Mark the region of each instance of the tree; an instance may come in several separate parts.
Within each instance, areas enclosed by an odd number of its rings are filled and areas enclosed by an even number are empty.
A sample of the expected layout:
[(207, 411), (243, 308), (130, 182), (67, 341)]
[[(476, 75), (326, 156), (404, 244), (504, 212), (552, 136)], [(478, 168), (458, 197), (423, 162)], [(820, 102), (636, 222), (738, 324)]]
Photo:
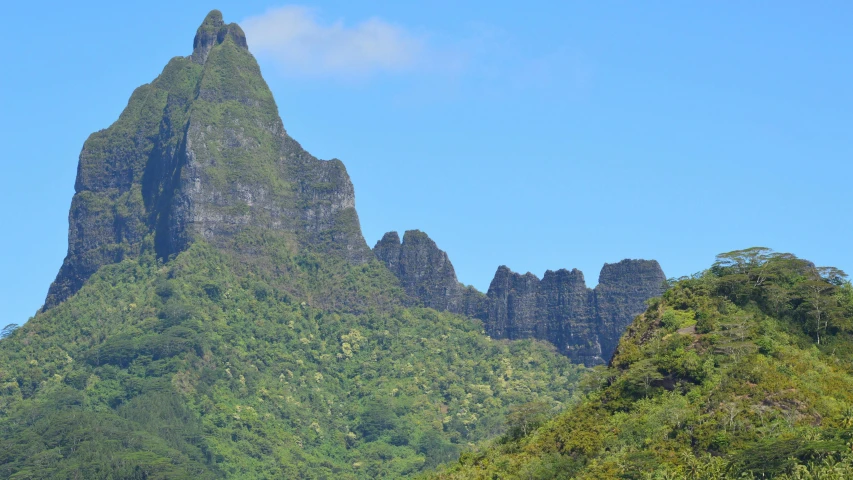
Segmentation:
[(737, 274), (747, 274), (752, 270), (765, 264), (768, 259), (771, 258), (772, 250), (766, 247), (753, 247), (743, 250), (738, 250), (720, 254), (716, 256), (716, 260), (711, 269), (718, 270), (725, 269)]
[(768, 278), (768, 270), (765, 265), (774, 255), (771, 249), (764, 247), (754, 247), (743, 250), (738, 250), (720, 254), (716, 256), (716, 261), (710, 270), (717, 276), (721, 278), (720, 287), (734, 302), (739, 303), (752, 297), (754, 290), (764, 285)]
[(806, 316), (812, 319), (817, 344), (820, 345), (821, 341), (821, 331), (825, 332), (828, 328), (833, 314), (836, 313), (837, 302), (836, 298), (833, 294), (837, 287), (821, 278), (814, 278), (801, 283), (799, 287), (800, 292), (803, 297), (803, 302), (799, 308), (803, 308)]
[(364, 406), (360, 414), (357, 430), (366, 441), (374, 441), (385, 432), (394, 429), (397, 424), (397, 416), (391, 407), (378, 401), (370, 399)]
[(1, 330), (0, 331), (0, 339), (3, 339), (8, 337), (12, 335), (19, 327), (19, 325), (13, 323), (6, 326)]
[(816, 269), (820, 277), (827, 282), (831, 284), (836, 286), (840, 286), (844, 284), (848, 275), (844, 271), (834, 267), (817, 267)]
[(548, 403), (541, 401), (531, 401), (523, 404), (511, 406), (507, 415), (508, 437), (512, 439), (517, 439), (528, 435), (548, 418), (549, 408)]

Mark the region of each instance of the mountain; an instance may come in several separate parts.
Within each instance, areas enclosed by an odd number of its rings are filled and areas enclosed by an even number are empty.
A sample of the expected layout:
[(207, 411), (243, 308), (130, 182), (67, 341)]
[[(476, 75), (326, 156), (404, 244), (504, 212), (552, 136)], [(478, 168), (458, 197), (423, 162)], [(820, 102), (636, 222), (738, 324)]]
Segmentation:
[(116, 123), (90, 136), (80, 154), (75, 191), (69, 216), (69, 249), (63, 265), (49, 291), (44, 308), (50, 309), (78, 291), (89, 277), (101, 267), (149, 251), (164, 259), (181, 252), (196, 239), (233, 252), (254, 263), (270, 263), (262, 244), (277, 243), (293, 252), (306, 250), (339, 257), (355, 264), (365, 264), (372, 256), (362, 236), (355, 208), (354, 190), (342, 161), (321, 161), (310, 155), (285, 131), (272, 96), (252, 55), (248, 51), (245, 35), (237, 24), (225, 24), (217, 11), (208, 15), (196, 33), (191, 56), (173, 58), (156, 80), (135, 90)]
[(608, 367), (599, 366), (582, 380), (583, 398), (555, 417), (537, 402), (515, 407), (509, 416), (510, 428), (502, 438), (488, 446), (464, 452), (459, 462), (433, 475), (440, 479), (590, 479), (613, 478), (636, 479), (733, 479), (737, 478), (836, 479), (853, 478), (853, 304), (853, 288), (843, 272), (760, 247), (720, 255), (717, 262), (703, 273), (674, 282), (662, 297), (651, 301), (645, 313), (636, 319), (622, 338)]
[(587, 288), (582, 271), (572, 270), (546, 271), (542, 280), (530, 273), (521, 275), (504, 266), (499, 267), (486, 295), (459, 282), (448, 256), (423, 231), (411, 230), (405, 232), (402, 243), (396, 231), (386, 233), (373, 249), (374, 254), (398, 277), (407, 293), (428, 307), (467, 315), (482, 320), (487, 333), (494, 338), (507, 339), (535, 338), (548, 341), (575, 362), (589, 366), (605, 363), (612, 355), (619, 339), (634, 317), (644, 311), (646, 300), (660, 295), (665, 287), (666, 277), (656, 260), (626, 260), (613, 264), (605, 264), (600, 273), (598, 285), (593, 289)]
[(117, 122), (89, 137), (82, 148), (69, 220), (69, 252), (39, 314), (0, 341), (0, 478), (22, 479), (395, 478), (410, 476), (456, 457), (466, 447), (502, 433), (510, 406), (537, 399), (556, 411), (571, 401), (582, 368), (556, 352), (550, 344), (533, 340), (503, 342), (484, 336), (480, 322), (451, 312), (420, 307), (397, 277), (372, 254), (361, 234), (352, 186), (342, 162), (316, 160), (285, 132), (274, 101), (238, 25), (224, 23), (220, 12), (212, 11), (198, 29), (190, 56), (173, 58), (154, 81), (135, 90)]
[[(78, 291), (92, 274), (102, 267), (149, 252), (168, 260), (199, 239), (240, 258), (245, 267), (267, 272), (267, 280), (298, 296), (310, 296), (316, 305), (334, 307), (338, 299), (290, 280), (295, 268), (287, 267), (277, 252), (330, 257), (351, 265), (364, 265), (374, 258), (362, 235), (356, 211), (353, 186), (341, 160), (316, 160), (285, 132), (274, 101), (238, 25), (224, 23), (220, 14), (213, 13), (198, 27), (191, 56), (173, 58), (156, 80), (137, 89), (115, 124), (91, 135), (82, 148), (69, 218), (68, 253), (48, 293), (43, 309), (51, 309)], [(409, 230), (401, 243), (394, 231), (379, 241), (373, 253), (397, 276), (406, 292), (427, 307), (482, 319), (490, 336), (509, 339), (534, 338), (550, 341), (576, 362), (591, 365), (608, 360), (621, 333), (648, 298), (659, 295), (665, 277), (655, 261), (605, 266), (597, 290), (588, 292), (583, 283), (571, 286), (550, 282), (549, 273), (536, 291), (514, 290), (518, 279), (499, 268), (486, 299), (474, 289), (460, 285), (447, 255), (424, 233)], [(575, 296), (588, 295), (592, 311), (574, 311)], [(329, 291), (328, 286), (314, 281), (313, 285)], [(578, 292), (559, 291), (577, 286)]]

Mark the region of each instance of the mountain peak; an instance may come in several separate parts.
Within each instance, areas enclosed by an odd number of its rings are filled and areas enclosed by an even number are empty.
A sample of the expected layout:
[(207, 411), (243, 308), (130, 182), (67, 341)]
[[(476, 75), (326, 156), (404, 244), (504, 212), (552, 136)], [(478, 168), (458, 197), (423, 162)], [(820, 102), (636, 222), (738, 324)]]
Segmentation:
[(244, 49), (248, 50), (246, 38), (242, 29), (236, 23), (226, 24), (225, 25), (221, 11), (213, 9), (209, 12), (202, 23), (197, 30), (193, 44), (193, 52), (191, 57), (193, 61), (200, 64), (204, 64), (212, 47), (225, 41), (229, 38), (233, 40), (236, 45)]
[(260, 265), (276, 264), (263, 258), (277, 249), (291, 253), (301, 250), (330, 254), (354, 264), (366, 263), (372, 255), (362, 236), (355, 208), (354, 188), (341, 160), (319, 160), (305, 151), (284, 129), (274, 99), (254, 58), (248, 50), (245, 36), (238, 24), (225, 24), (219, 11), (211, 10), (197, 31), (191, 56), (173, 58), (155, 80), (136, 89), (118, 120), (108, 128), (92, 134), (83, 145), (70, 215), (68, 254), (46, 299), (46, 309), (74, 294), (93, 273), (103, 266), (150, 251), (165, 260), (187, 248), (194, 241), (201, 240)]

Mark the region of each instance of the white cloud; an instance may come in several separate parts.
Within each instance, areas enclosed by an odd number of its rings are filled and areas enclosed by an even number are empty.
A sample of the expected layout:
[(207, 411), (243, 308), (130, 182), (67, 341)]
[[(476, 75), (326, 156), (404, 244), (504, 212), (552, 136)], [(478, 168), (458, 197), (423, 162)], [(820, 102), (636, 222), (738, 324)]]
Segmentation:
[(345, 25), (341, 20), (328, 24), (321, 23), (312, 9), (291, 5), (269, 10), (264, 14), (247, 18), (240, 23), (246, 33), (249, 46), (253, 53), (274, 60), (285, 74), (307, 76), (365, 76), (379, 72), (396, 72), (414, 69), (423, 62), (425, 54), (425, 40), (398, 26), (390, 24), (378, 18), (372, 18), (353, 26)]

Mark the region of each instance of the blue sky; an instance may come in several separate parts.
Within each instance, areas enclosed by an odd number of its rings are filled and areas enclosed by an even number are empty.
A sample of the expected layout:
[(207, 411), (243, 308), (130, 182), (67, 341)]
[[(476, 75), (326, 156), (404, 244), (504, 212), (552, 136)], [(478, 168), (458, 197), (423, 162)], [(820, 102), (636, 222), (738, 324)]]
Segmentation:
[(0, 252), (0, 325), (25, 322), (41, 304), (66, 252), (67, 220), (79, 151), (89, 134), (114, 122), (135, 87), (153, 80), (170, 57), (190, 54), (195, 30), (211, 7), (246, 27), (248, 41), (275, 96), (287, 131), (318, 157), (343, 159), (355, 185), (358, 209), (366, 239), (372, 246), (385, 231), (417, 228), (427, 232), (449, 254), (461, 281), (485, 291), (498, 265), (542, 275), (546, 269), (580, 268), (592, 287), (603, 263), (628, 258), (657, 258), (669, 277), (689, 274), (708, 267), (718, 252), (761, 245), (853, 272), (853, 200), (850, 193), (853, 153), (853, 2), (833, 2), (468, 2), (330, 1), (290, 4), (266, 1), (172, 2), (152, 0), (136, 5), (120, 2), (18, 2), (4, 7), (6, 46), (0, 54), (0, 138), (4, 152), (0, 174)]

